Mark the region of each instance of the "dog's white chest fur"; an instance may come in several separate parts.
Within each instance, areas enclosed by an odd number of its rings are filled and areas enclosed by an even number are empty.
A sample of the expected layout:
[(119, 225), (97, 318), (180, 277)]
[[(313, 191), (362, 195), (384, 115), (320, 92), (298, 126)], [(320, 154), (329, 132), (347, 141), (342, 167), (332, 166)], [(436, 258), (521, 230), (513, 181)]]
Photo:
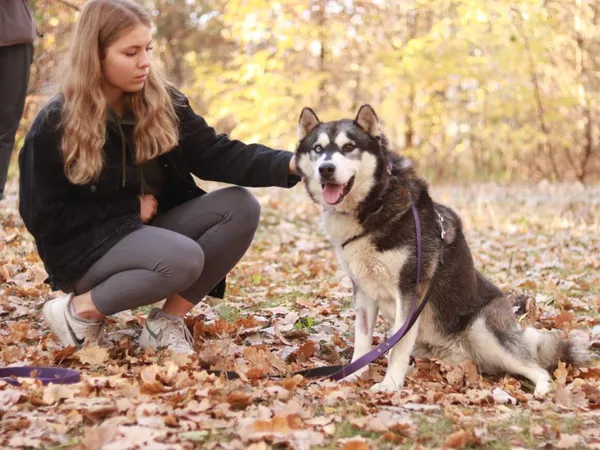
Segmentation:
[(400, 273), (409, 255), (408, 248), (380, 251), (373, 245), (368, 237), (358, 239), (342, 247), (343, 242), (362, 233), (362, 228), (352, 216), (326, 213), (323, 218), (324, 227), (334, 244), (337, 255), (345, 271), (355, 284), (371, 299), (380, 303), (380, 307), (385, 315), (394, 317), (394, 300), (398, 293)]

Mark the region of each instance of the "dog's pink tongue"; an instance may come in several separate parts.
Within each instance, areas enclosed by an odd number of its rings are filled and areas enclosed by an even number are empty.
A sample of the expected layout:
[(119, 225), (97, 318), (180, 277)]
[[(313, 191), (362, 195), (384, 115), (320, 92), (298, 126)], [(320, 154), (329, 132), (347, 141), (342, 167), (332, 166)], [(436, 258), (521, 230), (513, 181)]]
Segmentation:
[(342, 193), (343, 189), (343, 185), (337, 184), (326, 183), (323, 189), (323, 197), (325, 202), (331, 205), (335, 204), (339, 199)]

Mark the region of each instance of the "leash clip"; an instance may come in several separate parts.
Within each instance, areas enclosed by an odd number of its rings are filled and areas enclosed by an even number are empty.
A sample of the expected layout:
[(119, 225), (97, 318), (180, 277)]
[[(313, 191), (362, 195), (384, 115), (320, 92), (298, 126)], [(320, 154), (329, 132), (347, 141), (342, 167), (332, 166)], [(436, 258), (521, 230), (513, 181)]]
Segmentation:
[(443, 223), (444, 221), (443, 217), (440, 215), (438, 211), (436, 211), (436, 213), (438, 217), (439, 223), (441, 230), (441, 239), (444, 240), (445, 240), (446, 231), (445, 231)]

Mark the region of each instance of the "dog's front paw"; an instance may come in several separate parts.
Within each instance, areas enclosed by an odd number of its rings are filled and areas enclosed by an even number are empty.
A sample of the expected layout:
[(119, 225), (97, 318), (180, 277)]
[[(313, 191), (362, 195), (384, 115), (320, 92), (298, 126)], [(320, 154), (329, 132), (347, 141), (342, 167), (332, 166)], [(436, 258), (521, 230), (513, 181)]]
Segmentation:
[(374, 384), (371, 388), (372, 391), (377, 392), (395, 392), (401, 390), (404, 384), (403, 380), (398, 381), (391, 379), (385, 378), (382, 382)]
[(343, 379), (342, 381), (353, 383), (355, 383), (360, 379), (362, 379), (364, 374), (365, 374), (366, 370), (361, 370), (348, 376), (344, 378)]
[(549, 391), (550, 389), (550, 384), (548, 380), (541, 380), (536, 384), (534, 392), (534, 397), (538, 399), (543, 399)]

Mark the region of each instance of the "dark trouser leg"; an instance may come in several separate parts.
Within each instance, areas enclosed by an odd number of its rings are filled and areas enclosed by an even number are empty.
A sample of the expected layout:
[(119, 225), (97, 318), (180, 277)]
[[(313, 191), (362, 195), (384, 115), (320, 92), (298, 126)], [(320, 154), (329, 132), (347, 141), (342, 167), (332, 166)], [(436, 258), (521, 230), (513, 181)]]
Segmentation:
[(150, 226), (145, 226), (128, 235), (92, 266), (88, 272), (75, 284), (75, 293), (80, 294), (91, 290), (92, 300), (97, 310), (104, 315), (111, 315), (118, 312), (154, 303), (191, 285), (202, 273), (204, 262), (203, 252), (196, 242), (180, 234)]
[(219, 190), (185, 203), (154, 220), (151, 226), (145, 226), (126, 237), (90, 268), (88, 272), (76, 283), (75, 290), (77, 294), (92, 290), (92, 299), (98, 311), (106, 315), (154, 303), (174, 293), (179, 293), (187, 300), (196, 304), (230, 271), (244, 254), (252, 241), (260, 217), (260, 205), (248, 191), (238, 186)]
[(181, 205), (154, 220), (151, 225), (174, 231), (195, 240), (203, 250), (205, 258), (205, 267), (200, 277), (180, 295), (193, 304), (197, 304), (227, 275), (245, 254), (252, 241), (260, 219), (260, 204), (249, 191), (240, 187), (230, 187), (215, 191)]
[(33, 44), (18, 44), (0, 48), (0, 200), (3, 196), (10, 162), (15, 142), (15, 137), (24, 108), (30, 73), (30, 66), (33, 54)]

